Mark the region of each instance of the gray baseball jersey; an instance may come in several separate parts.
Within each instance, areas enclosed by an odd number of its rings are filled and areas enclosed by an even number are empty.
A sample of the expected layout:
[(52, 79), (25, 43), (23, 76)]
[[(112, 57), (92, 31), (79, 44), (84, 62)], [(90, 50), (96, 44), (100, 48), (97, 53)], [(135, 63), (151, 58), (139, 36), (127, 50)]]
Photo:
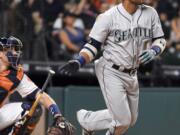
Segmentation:
[[(129, 126), (134, 124), (136, 122), (138, 114), (138, 109), (139, 91), (137, 75), (136, 73), (132, 75), (127, 73), (123, 72), (123, 69), (133, 69), (138, 67), (138, 57), (140, 53), (144, 50), (148, 48), (153, 38), (162, 37), (164, 34), (162, 30), (158, 15), (155, 9), (149, 6), (143, 5), (139, 5), (135, 13), (131, 15), (125, 10), (122, 4), (119, 4), (99, 16), (96, 21), (90, 33), (90, 37), (102, 43), (104, 48), (103, 56), (95, 62), (95, 69), (98, 80), (106, 103), (108, 109), (94, 112), (89, 112), (81, 109), (78, 113), (78, 120), (81, 125), (88, 130), (101, 130), (106, 128), (113, 129), (113, 127), (121, 127), (121, 133), (123, 133), (127, 130)], [(121, 69), (114, 69), (112, 65), (118, 65)], [(109, 132), (106, 133), (109, 135)]]
[(136, 12), (132, 15), (131, 15), (126, 11), (122, 5), (122, 4), (119, 5), (114, 7), (102, 14), (98, 17), (90, 34), (90, 38), (91, 37), (102, 43), (104, 43), (104, 51), (103, 55), (106, 59), (111, 61), (115, 64), (126, 67), (127, 68), (133, 68), (138, 66), (137, 59), (142, 50), (146, 48), (147, 43), (151, 41), (152, 38), (155, 38), (163, 36), (164, 34), (162, 30), (159, 18), (157, 13), (155, 9), (149, 6), (141, 5), (139, 5), (139, 7)]

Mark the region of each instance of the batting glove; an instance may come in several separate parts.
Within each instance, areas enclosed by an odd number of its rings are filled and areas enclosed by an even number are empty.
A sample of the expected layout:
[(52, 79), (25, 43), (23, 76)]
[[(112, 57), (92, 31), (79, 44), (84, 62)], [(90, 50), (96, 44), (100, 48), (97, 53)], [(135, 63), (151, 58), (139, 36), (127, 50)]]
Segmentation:
[(59, 70), (58, 70), (60, 74), (65, 75), (69, 75), (69, 76), (73, 74), (78, 71), (81, 66), (80, 62), (77, 60), (69, 60), (71, 61), (67, 61), (69, 62), (59, 68)]
[(140, 54), (139, 58), (140, 64), (143, 64), (144, 65), (148, 63), (154, 59), (156, 55), (156, 53), (153, 49), (149, 49), (144, 51)]

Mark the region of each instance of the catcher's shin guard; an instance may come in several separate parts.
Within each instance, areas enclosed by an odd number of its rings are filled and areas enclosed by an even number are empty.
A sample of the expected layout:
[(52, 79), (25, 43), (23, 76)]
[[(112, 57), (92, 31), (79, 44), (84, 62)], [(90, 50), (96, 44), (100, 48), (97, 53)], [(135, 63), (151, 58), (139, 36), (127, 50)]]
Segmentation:
[[(42, 109), (40, 105), (38, 105), (32, 117), (28, 122), (28, 124), (27, 122), (24, 126), (20, 126), (17, 124), (15, 124), (13, 134), (11, 135), (31, 135), (31, 134), (35, 128), (35, 127), (39, 120), (42, 113)], [(21, 129), (22, 128), (24, 129)]]

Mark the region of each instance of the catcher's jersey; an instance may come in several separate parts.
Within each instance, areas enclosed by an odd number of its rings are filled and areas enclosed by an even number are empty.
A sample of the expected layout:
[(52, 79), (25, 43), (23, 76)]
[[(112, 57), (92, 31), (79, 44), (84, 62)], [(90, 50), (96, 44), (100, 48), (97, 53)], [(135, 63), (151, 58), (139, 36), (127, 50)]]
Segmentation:
[(143, 5), (139, 5), (137, 11), (133, 14), (132, 15), (127, 12), (124, 8), (122, 4), (120, 4), (110, 9), (104, 13), (99, 15), (91, 31), (89, 36), (102, 43), (103, 43), (103, 50), (104, 48), (103, 56), (104, 58), (113, 63), (126, 68), (135, 68), (139, 66), (138, 63), (138, 56), (143, 50), (148, 48), (148, 46), (154, 37), (155, 38), (156, 38), (164, 36), (160, 22), (159, 17), (155, 9), (149, 6)]
[(38, 88), (28, 77), (26, 74), (24, 74), (23, 70), (16, 70), (10, 69), (12, 70), (7, 70), (0, 73), (0, 107), (2, 106), (3, 102), (6, 98), (9, 95), (15, 91), (16, 91), (23, 97), (27, 96), (29, 94)]

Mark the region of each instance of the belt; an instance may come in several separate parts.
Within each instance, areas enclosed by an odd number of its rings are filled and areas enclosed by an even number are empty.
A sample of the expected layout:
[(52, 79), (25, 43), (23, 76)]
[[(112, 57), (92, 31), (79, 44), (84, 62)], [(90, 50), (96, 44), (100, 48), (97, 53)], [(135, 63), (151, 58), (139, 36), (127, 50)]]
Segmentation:
[[(127, 73), (130, 75), (134, 75), (136, 73), (137, 69), (136, 68), (134, 69), (128, 69), (124, 68), (126, 69), (121, 70), (122, 72)], [(119, 68), (121, 67), (115, 64), (113, 64), (112, 67), (113, 68), (117, 70), (121, 69)]]

